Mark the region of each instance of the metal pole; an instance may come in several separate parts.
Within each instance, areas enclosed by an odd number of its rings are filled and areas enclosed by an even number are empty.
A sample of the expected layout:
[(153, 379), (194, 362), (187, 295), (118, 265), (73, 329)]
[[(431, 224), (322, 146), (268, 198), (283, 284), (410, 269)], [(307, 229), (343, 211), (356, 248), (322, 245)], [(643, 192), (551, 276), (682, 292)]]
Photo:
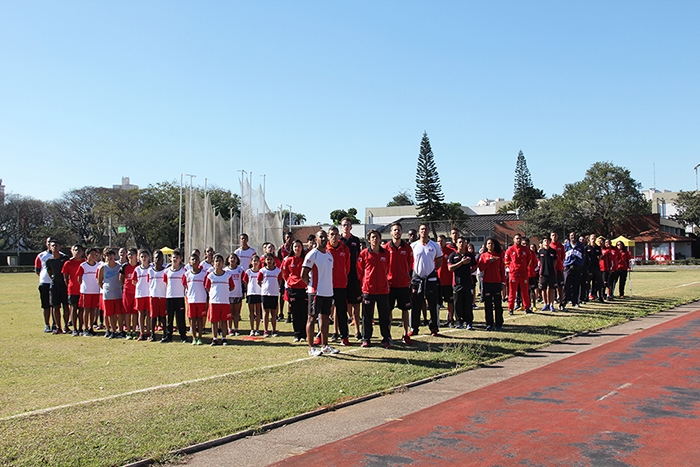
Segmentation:
[[(191, 205), (192, 199), (191, 200), (192, 192), (192, 181), (193, 177), (196, 177), (196, 175), (188, 174), (183, 174), (183, 176), (187, 176), (190, 177), (190, 187), (189, 200), (190, 224), (191, 227), (192, 223), (192, 203)], [(183, 237), (181, 244), (178, 245), (178, 248), (184, 248), (184, 239)], [(189, 234), (185, 231), (185, 235), (188, 235), (188, 238), (191, 238), (191, 228)], [(181, 195), (182, 193), (182, 182), (181, 184)]]
[(700, 167), (700, 164), (698, 164), (694, 167), (696, 178), (696, 191), (698, 191), (698, 167)]
[(212, 246), (216, 252), (218, 250), (216, 246), (216, 230), (215, 226), (216, 220), (216, 211), (218, 207), (214, 205), (213, 210), (212, 234), (213, 236)]
[(231, 207), (229, 208), (230, 214), (230, 239), (229, 244), (230, 248), (229, 253), (233, 252), (233, 218), (232, 216), (233, 212), (233, 208)]
[[(195, 175), (190, 175), (190, 183), (189, 196), (190, 212), (190, 216), (192, 216), (193, 206), (193, 178), (197, 176)], [(190, 224), (189, 233), (188, 237), (191, 242), (193, 233), (192, 234), (193, 223), (193, 219), (190, 219)], [(190, 247), (192, 246), (191, 244)]]
[(184, 174), (181, 172), (181, 178), (179, 194), (179, 212), (178, 235), (178, 240), (176, 248), (180, 248), (181, 244), (182, 234), (182, 209), (183, 205), (182, 201), (183, 181)]
[(237, 170), (241, 173), (240, 184), (240, 204), (241, 204), (240, 208), (239, 231), (238, 233), (239, 235), (243, 233), (243, 220), (244, 202), (243, 183), (244, 179), (244, 175), (248, 173), (246, 170)]
[(291, 205), (287, 205), (289, 209), (289, 214), (288, 219), (289, 217), (289, 222), (288, 227), (290, 232), (291, 232), (292, 226), (292, 207)]
[(266, 175), (262, 173), (261, 177), (263, 177), (263, 216), (262, 220), (263, 224), (263, 241), (265, 242), (267, 241), (266, 236), (266, 213), (267, 215), (266, 208), (265, 189)]

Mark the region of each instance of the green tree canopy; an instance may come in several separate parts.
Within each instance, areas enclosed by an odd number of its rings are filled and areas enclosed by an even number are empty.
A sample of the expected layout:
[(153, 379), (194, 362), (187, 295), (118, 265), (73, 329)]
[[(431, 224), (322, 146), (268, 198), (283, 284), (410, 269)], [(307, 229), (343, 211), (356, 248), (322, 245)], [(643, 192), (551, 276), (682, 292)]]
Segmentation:
[(564, 191), (561, 196), (555, 196), (539, 204), (538, 208), (525, 213), (527, 235), (538, 235), (552, 231), (562, 234), (571, 229), (581, 233), (595, 233), (607, 236), (613, 235), (614, 228), (633, 216), (651, 213), (650, 206), (640, 191), (642, 185), (632, 178), (629, 170), (607, 162), (597, 162), (588, 169), (583, 180), (575, 183), (565, 185)]
[(678, 210), (677, 214), (670, 217), (685, 226), (690, 225), (700, 226), (700, 191), (680, 191), (676, 199), (675, 204)]
[(330, 217), (334, 224), (336, 225), (340, 224), (341, 220), (345, 217), (349, 217), (352, 224), (360, 224), (360, 220), (356, 218), (357, 213), (357, 209), (353, 207), (347, 210), (347, 211), (340, 209), (335, 210), (330, 213)]
[(403, 190), (398, 192), (387, 205), (387, 207), (398, 206), (410, 206), (415, 205), (415, 202), (410, 195), (407, 190)]
[(512, 204), (515, 206), (515, 209), (521, 209), (526, 212), (536, 208), (538, 200), (545, 197), (545, 193), (541, 190), (534, 187), (532, 183), (531, 175), (524, 155), (522, 151), (519, 151), (516, 163), (513, 200)]
[(435, 227), (435, 222), (444, 219), (444, 208), (443, 204), (444, 198), (439, 176), (431, 147), (427, 133), (424, 132), (421, 142), (417, 165), (416, 178), (416, 189), (415, 194), (418, 207), (418, 217), (425, 221), (429, 222), (434, 236), (436, 235)]

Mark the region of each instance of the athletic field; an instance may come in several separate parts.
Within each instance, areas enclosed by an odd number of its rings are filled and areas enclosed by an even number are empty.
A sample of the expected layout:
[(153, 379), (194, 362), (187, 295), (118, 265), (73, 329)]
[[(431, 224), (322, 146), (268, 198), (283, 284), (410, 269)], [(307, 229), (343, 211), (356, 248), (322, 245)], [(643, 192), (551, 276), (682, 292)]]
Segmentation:
[[(577, 332), (599, 328), (700, 298), (700, 269), (691, 267), (637, 268), (628, 283), (628, 298), (607, 304), (590, 304), (569, 312), (507, 316), (503, 333), (483, 332), (483, 310), (476, 310), (477, 331), (442, 329), (440, 337), (417, 336), (413, 348), (400, 345), (399, 311), (395, 309), (393, 333), (396, 344), (390, 351), (377, 346), (361, 350), (355, 340), (337, 356), (308, 358), (306, 344), (292, 344), (291, 324), (280, 324), (280, 337), (253, 341), (241, 336), (229, 340), (229, 347), (194, 346), (180, 343), (166, 344), (44, 334), (36, 278), (34, 274), (1, 274), (0, 284), (0, 465), (120, 465), (143, 458), (170, 460), (169, 451), (368, 394), (432, 376), (467, 369), (485, 361), (501, 360), (523, 349), (534, 348)], [(248, 316), (245, 305), (241, 316)]]

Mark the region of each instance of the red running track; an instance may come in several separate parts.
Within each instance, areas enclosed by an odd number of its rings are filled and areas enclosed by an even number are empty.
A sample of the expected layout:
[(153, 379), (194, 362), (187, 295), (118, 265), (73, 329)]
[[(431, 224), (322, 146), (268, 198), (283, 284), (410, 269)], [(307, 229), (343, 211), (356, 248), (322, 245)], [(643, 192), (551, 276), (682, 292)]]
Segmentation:
[(696, 312), (507, 380), (458, 397), (345, 439), (316, 448), (272, 465), (279, 466), (397, 467), (404, 466), (607, 466), (700, 466), (700, 312)]

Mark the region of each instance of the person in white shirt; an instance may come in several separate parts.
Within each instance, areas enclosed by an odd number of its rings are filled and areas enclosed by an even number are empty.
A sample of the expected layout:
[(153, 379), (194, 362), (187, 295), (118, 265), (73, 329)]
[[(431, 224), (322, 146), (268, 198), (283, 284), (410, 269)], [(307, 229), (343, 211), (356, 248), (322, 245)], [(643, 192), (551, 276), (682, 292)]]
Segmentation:
[(442, 250), (439, 244), (429, 238), (429, 230), (427, 225), (421, 224), (419, 228), (419, 239), (411, 244), (413, 255), (413, 268), (411, 284), (411, 331), (408, 335), (417, 335), (419, 330), (422, 307), (427, 299), (430, 316), (429, 328), (432, 335), (437, 336), (438, 332), (439, 312), (438, 303), (440, 290), (437, 269), (441, 266), (443, 259)]

